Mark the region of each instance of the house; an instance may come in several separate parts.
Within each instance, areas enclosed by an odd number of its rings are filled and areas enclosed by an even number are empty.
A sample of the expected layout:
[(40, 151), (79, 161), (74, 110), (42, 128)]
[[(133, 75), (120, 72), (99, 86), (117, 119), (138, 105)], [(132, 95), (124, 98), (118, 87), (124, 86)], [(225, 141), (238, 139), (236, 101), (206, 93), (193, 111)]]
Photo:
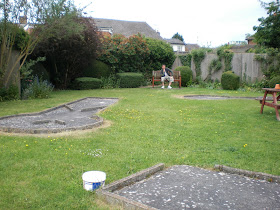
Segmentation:
[(166, 40), (172, 47), (174, 52), (184, 52), (186, 51), (185, 44), (184, 42), (178, 39), (174, 38), (170, 39), (166, 39)]
[(103, 33), (112, 35), (115, 34), (121, 34), (127, 37), (134, 35), (139, 33), (147, 37), (163, 40), (163, 39), (157, 31), (156, 31), (150, 26), (145, 22), (130, 21), (116, 20), (110, 19), (94, 18), (95, 23), (99, 31)]
[(23, 28), (28, 34), (32, 34), (30, 33), (32, 32), (34, 28), (34, 24), (31, 24), (27, 22), (27, 16), (20, 16), (19, 19), (19, 27)]
[(251, 36), (245, 39), (248, 41), (248, 45), (256, 45), (258, 44), (254, 42), (254, 36)]
[(190, 52), (194, 49), (198, 49), (201, 47), (197, 44), (188, 44), (190, 43), (186, 44), (186, 52)]

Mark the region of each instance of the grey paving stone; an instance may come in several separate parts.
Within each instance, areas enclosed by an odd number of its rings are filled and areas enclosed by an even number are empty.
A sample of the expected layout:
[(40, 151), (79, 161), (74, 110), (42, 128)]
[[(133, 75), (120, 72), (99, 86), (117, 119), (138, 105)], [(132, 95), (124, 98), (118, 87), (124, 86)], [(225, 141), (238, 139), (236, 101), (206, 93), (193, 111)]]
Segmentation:
[(181, 165), (179, 166), (173, 166), (163, 171), (159, 172), (147, 179), (116, 191), (114, 193), (127, 198), (144, 204), (159, 209), (186, 209), (190, 208), (199, 209), (280, 209), (280, 185), (277, 183), (272, 183), (262, 180), (258, 180), (238, 175), (231, 174), (227, 174), (223, 172), (212, 171), (185, 165)]

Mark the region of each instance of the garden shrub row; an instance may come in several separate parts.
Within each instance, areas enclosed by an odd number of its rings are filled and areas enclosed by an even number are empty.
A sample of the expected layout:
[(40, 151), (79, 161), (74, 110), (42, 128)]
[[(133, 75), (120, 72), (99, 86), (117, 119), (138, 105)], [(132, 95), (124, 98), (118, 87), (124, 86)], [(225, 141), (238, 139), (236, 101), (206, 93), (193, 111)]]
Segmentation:
[[(108, 78), (112, 78), (116, 79), (117, 83), (120, 83), (116, 85), (121, 88), (136, 88), (141, 86), (144, 82), (144, 75), (141, 73), (120, 73), (116, 74), (116, 77), (109, 76)], [(103, 76), (102, 79), (89, 77), (81, 77), (75, 79), (72, 85), (72, 89), (81, 90), (91, 89), (95, 89), (102, 88), (102, 87), (104, 84), (104, 80)], [(107, 82), (106, 85), (108, 85)]]
[(106, 78), (110, 76), (111, 72), (111, 68), (106, 64), (100, 61), (96, 60), (92, 60), (89, 65), (88, 67), (83, 70), (83, 77), (90, 77), (97, 78), (101, 79), (102, 77)]
[(120, 88), (136, 88), (142, 86), (144, 82), (144, 77), (142, 73), (119, 73), (118, 72), (117, 77), (120, 81)]
[(101, 79), (89, 77), (79, 77), (81, 78), (76, 78), (73, 83), (72, 85), (72, 89), (81, 90), (93, 89), (97, 89), (101, 87)]

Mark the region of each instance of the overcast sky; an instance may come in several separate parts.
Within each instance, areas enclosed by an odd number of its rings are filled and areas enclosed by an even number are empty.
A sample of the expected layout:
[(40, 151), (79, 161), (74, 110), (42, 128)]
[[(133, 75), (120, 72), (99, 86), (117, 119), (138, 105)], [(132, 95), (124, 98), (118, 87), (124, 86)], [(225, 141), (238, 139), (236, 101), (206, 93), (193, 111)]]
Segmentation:
[[(134, 21), (142, 21), (146, 22), (154, 29), (158, 31), (163, 38), (170, 38), (177, 32), (182, 35), (186, 43), (197, 43), (201, 46), (205, 46), (216, 47), (231, 41), (244, 41), (246, 33), (254, 34), (253, 26), (259, 25), (258, 18), (267, 16), (265, 11), (261, 6), (259, 0), (236, 0), (232, 1), (226, 0), (154, 0), (94, 0), (90, 1), (80, 0), (75, 0), (75, 4), (79, 7), (87, 5), (92, 2), (85, 10), (90, 17)], [(266, 0), (264, 2), (271, 2)]]

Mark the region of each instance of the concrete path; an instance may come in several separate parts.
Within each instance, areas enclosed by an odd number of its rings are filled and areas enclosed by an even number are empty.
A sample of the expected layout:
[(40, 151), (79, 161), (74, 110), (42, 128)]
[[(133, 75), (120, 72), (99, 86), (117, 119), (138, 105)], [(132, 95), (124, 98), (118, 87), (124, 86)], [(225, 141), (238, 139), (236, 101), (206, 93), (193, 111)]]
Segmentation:
[(237, 175), (228, 174), (221, 172), (212, 171), (185, 165), (173, 166), (167, 169), (157, 173), (148, 179), (141, 181), (117, 191), (113, 192), (119, 195), (127, 198), (147, 205), (159, 209), (186, 209), (190, 208), (201, 209), (275, 209), (280, 209), (280, 184), (276, 183), (272, 183), (262, 180), (257, 180)]

